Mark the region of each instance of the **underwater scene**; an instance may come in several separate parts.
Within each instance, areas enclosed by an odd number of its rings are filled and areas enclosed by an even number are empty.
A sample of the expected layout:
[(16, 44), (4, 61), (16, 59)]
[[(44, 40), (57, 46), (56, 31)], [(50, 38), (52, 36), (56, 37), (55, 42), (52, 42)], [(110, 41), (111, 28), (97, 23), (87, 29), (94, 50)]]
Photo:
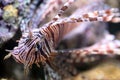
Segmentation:
[(0, 69), (0, 80), (120, 80), (120, 0), (0, 0)]

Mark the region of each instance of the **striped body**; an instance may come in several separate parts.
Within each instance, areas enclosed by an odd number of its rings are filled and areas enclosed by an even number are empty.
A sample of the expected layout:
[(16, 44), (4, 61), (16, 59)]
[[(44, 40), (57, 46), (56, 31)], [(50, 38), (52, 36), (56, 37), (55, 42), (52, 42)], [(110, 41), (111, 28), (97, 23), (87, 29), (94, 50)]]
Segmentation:
[[(19, 41), (18, 47), (15, 47), (13, 51), (11, 52), (12, 54), (16, 59), (18, 61), (24, 64), (25, 65), (29, 66), (33, 64), (33, 63), (37, 63), (36, 64), (40, 62), (45, 63), (46, 63), (46, 62), (49, 58), (51, 54), (49, 53), (54, 53), (55, 48), (59, 42), (64, 36), (66, 34), (74, 28), (76, 27), (71, 28), (73, 27), (69, 25), (71, 24), (59, 24), (61, 25), (51, 26), (44, 26), (39, 29), (33, 29), (32, 32), (33, 33), (32, 36), (34, 37), (30, 38), (29, 37), (29, 32), (26, 32), (24, 33)], [(67, 27), (64, 27), (65, 26)]]

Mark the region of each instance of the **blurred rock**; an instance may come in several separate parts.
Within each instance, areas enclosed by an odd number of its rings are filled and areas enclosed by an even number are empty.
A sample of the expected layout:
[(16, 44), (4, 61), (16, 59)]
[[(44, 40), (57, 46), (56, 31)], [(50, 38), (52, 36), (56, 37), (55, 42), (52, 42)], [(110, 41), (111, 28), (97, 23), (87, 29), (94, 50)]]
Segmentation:
[(98, 65), (89, 70), (86, 71), (81, 73), (74, 78), (72, 79), (75, 80), (119, 80), (120, 78), (120, 61), (115, 59), (108, 59), (102, 62)]

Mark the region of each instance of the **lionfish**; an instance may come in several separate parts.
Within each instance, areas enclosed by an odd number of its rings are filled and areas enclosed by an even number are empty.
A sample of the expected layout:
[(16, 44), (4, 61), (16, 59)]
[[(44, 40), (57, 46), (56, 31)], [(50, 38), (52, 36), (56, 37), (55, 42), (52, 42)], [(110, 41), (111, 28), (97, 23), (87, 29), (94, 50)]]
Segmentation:
[[(29, 23), (27, 30), (24, 31), (21, 38), (18, 42), (18, 46), (14, 48), (15, 49), (8, 51), (10, 52), (5, 58), (5, 59), (11, 56), (11, 54), (16, 61), (24, 64), (25, 73), (27, 73), (32, 64), (36, 64), (36, 65), (40, 66), (39, 63), (41, 63), (49, 66), (59, 72), (58, 73), (58, 74), (62, 74), (64, 77), (64, 70), (70, 72), (74, 75), (77, 73), (77, 70), (75, 69), (73, 64), (77, 64), (83, 61), (83, 62), (88, 61), (84, 56), (93, 54), (97, 55), (98, 54), (110, 55), (108, 54), (119, 54), (120, 41), (118, 40), (114, 40), (106, 42), (104, 41), (96, 44), (90, 47), (81, 49), (67, 50), (56, 50), (56, 48), (58, 44), (63, 38), (63, 37), (77, 27), (82, 22), (93, 22), (97, 21), (108, 22), (119, 22), (119, 15), (120, 17), (119, 10), (116, 8), (111, 8), (103, 9), (99, 8), (99, 5), (92, 5), (88, 6), (88, 9), (83, 13), (78, 14), (74, 14), (69, 17), (63, 18), (61, 18), (62, 15), (69, 7), (75, 0), (67, 0), (67, 1), (62, 7), (59, 11), (58, 13), (52, 20), (41, 27), (39, 28), (32, 29), (29, 27), (33, 27), (31, 25), (31, 20)], [(56, 64), (60, 70), (55, 69), (53, 65)], [(96, 7), (95, 11), (91, 9), (94, 7)], [(88, 12), (86, 11), (90, 9), (91, 11)], [(67, 65), (68, 62), (68, 67)], [(64, 63), (65, 61), (65, 65)], [(62, 70), (63, 68), (63, 72)]]

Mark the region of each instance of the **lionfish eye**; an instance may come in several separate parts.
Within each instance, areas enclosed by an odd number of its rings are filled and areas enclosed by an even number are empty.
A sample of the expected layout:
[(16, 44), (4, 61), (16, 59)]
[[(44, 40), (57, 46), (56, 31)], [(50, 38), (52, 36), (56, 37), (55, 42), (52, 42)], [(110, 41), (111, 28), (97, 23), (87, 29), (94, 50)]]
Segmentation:
[(36, 51), (37, 51), (41, 48), (40, 43), (39, 41), (34, 44), (35, 46)]
[(36, 43), (36, 48), (39, 49), (41, 48), (41, 45), (38, 43)]

